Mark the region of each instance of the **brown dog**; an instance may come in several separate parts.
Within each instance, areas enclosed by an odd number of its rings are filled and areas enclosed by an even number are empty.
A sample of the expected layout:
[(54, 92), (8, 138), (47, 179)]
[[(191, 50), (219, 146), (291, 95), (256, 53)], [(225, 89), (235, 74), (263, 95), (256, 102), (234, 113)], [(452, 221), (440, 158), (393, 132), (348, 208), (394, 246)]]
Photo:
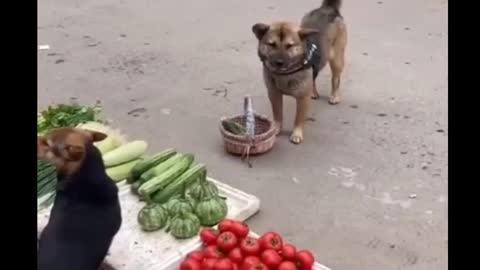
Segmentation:
[(55, 199), (48, 223), (40, 235), (37, 259), (37, 269), (44, 270), (85, 270), (114, 269), (102, 263), (114, 237), (120, 228), (122, 220), (117, 185), (107, 176), (101, 154), (93, 143), (104, 139), (106, 135), (101, 133), (73, 128), (60, 128), (52, 131), (42, 137), (38, 137), (37, 150), (39, 159), (47, 160), (56, 166), (58, 180)]
[(339, 11), (342, 0), (324, 0), (321, 7), (310, 12), (304, 16), (300, 25), (287, 22), (278, 22), (270, 25), (258, 23), (253, 26), (252, 30), (259, 41), (258, 48), (258, 55), (263, 64), (263, 73), (272, 107), (273, 115), (277, 131), (281, 131), (283, 116), (283, 95), (293, 96), (296, 100), (297, 106), (294, 128), (290, 138), (291, 142), (297, 144), (302, 142), (304, 137), (303, 131), (310, 102), (310, 98), (318, 99), (319, 95), (316, 86), (315, 79), (328, 62), (332, 71), (330, 104), (336, 104), (340, 102), (339, 88), (340, 84), (340, 76), (344, 66), (344, 56), (347, 39), (346, 26)]

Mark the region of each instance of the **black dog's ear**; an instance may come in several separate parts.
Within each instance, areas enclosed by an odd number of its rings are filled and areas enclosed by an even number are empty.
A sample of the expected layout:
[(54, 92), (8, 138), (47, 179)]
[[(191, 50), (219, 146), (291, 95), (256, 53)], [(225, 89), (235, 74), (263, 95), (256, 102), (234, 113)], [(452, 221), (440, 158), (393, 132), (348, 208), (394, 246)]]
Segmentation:
[(299, 37), (303, 40), (307, 38), (312, 35), (320, 33), (317, 30), (313, 29), (305, 28), (301, 28), (298, 33)]
[(258, 40), (261, 40), (265, 34), (269, 31), (270, 27), (269, 25), (262, 23), (258, 23), (252, 26), (252, 28), (253, 33), (254, 33)]

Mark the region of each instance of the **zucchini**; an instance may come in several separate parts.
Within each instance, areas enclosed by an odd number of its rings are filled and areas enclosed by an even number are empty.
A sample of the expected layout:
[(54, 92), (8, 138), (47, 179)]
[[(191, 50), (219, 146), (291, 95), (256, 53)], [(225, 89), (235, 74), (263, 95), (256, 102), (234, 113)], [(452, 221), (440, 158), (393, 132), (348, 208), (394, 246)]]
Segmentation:
[(130, 173), (130, 172), (134, 166), (141, 160), (137, 159), (124, 164), (113, 167), (108, 168), (106, 169), (106, 173), (114, 182), (118, 182), (123, 180), (127, 178)]
[(148, 198), (148, 196), (158, 190), (162, 189), (180, 176), (186, 171), (187, 171), (194, 159), (194, 156), (191, 154), (184, 154), (179, 162), (168, 169), (168, 170), (161, 174), (146, 182), (141, 185), (138, 191), (141, 196)]
[(175, 155), (176, 153), (175, 149), (167, 149), (157, 154), (147, 158), (137, 163), (132, 169), (127, 179), (127, 183), (132, 183), (138, 180), (143, 173), (152, 168), (158, 165), (164, 161)]
[(183, 156), (182, 154), (175, 154), (174, 156), (170, 158), (156, 166), (150, 169), (143, 173), (140, 177), (140, 182), (144, 183), (156, 176), (161, 174), (180, 161)]
[(106, 167), (111, 167), (115, 166), (135, 160), (139, 158), (144, 154), (147, 149), (148, 145), (145, 141), (134, 141), (123, 145), (113, 150), (106, 153), (103, 157), (104, 163)]
[(152, 201), (159, 203), (165, 203), (173, 196), (181, 192), (183, 188), (189, 186), (199, 177), (206, 175), (206, 165), (200, 163), (195, 165), (191, 167), (186, 171), (177, 179), (173, 182), (168, 185), (163, 189), (155, 193), (151, 197)]

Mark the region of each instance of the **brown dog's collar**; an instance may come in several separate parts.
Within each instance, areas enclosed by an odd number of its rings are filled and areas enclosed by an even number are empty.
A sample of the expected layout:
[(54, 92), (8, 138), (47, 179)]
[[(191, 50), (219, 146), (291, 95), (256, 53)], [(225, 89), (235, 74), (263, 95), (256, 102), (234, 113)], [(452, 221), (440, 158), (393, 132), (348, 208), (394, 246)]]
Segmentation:
[(306, 69), (313, 68), (314, 63), (314, 59), (313, 57), (318, 48), (316, 44), (312, 43), (309, 43), (308, 47), (310, 47), (306, 56), (304, 60), (301, 65), (290, 70), (285, 72), (281, 72), (275, 71), (269, 68), (265, 63), (265, 59), (261, 59), (262, 62), (264, 67), (272, 73), (276, 75), (290, 75), (295, 73)]

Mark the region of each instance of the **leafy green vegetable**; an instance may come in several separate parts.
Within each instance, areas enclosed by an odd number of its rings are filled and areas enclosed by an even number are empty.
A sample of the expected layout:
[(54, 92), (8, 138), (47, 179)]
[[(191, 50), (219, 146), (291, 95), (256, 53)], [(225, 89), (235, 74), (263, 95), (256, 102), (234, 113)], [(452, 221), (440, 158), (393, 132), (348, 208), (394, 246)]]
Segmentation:
[(48, 108), (37, 115), (37, 133), (42, 134), (53, 128), (68, 127), (74, 127), (80, 124), (91, 121), (104, 123), (104, 121), (100, 116), (101, 112), (101, 108), (98, 103), (93, 106), (82, 106), (76, 103), (66, 104), (60, 104), (53, 106), (49, 106)]

